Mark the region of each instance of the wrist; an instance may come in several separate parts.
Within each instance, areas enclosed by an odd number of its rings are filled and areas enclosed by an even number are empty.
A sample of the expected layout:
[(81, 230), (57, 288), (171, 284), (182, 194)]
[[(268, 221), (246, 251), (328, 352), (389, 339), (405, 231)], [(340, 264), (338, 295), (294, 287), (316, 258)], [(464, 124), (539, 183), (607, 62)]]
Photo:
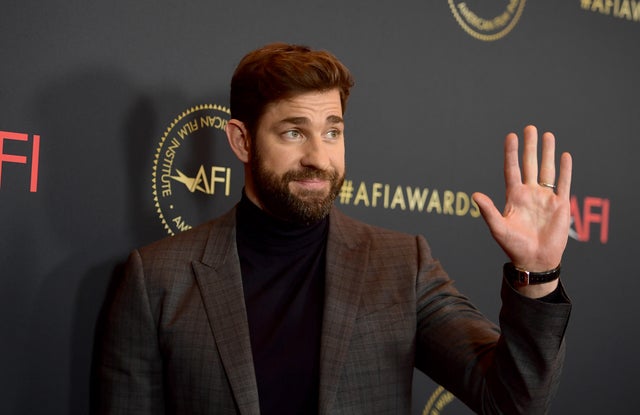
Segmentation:
[(530, 285), (514, 289), (521, 295), (533, 299), (540, 299), (547, 296), (558, 289), (559, 281), (557, 278), (556, 280), (546, 283), (534, 285)]
[(546, 284), (555, 281), (560, 277), (561, 265), (559, 265), (553, 269), (541, 272), (532, 272), (516, 266), (513, 263), (509, 262), (504, 264), (503, 271), (504, 276), (514, 288), (520, 288), (535, 285)]

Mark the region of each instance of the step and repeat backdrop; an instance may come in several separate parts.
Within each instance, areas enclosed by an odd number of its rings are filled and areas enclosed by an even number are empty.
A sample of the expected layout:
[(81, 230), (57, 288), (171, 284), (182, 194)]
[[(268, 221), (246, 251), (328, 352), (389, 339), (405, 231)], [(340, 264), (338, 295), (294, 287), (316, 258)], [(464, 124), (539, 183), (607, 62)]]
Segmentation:
[[(493, 320), (497, 320), (503, 254), (492, 239), (470, 195), (477, 190), (489, 194), (500, 207), (503, 203), (502, 145), (505, 134), (531, 124), (556, 134), (559, 151), (570, 151), (574, 158), (571, 235), (565, 255), (563, 281), (575, 306), (567, 335), (568, 351), (561, 385), (551, 413), (637, 413), (640, 366), (638, 236), (640, 125), (640, 0), (512, 0), (290, 1), (93, 1), (4, 2), (0, 17), (0, 414), (84, 414), (89, 411), (91, 362), (98, 318), (111, 282), (131, 249), (176, 234), (222, 213), (238, 201), (243, 181), (242, 167), (227, 147), (224, 130), (228, 117), (228, 85), (233, 70), (244, 53), (275, 40), (332, 50), (353, 72), (356, 82), (346, 113), (347, 179), (336, 203), (345, 213), (377, 225), (424, 235), (460, 289)], [(420, 373), (415, 373), (413, 414), (465, 414), (469, 411), (456, 398)]]

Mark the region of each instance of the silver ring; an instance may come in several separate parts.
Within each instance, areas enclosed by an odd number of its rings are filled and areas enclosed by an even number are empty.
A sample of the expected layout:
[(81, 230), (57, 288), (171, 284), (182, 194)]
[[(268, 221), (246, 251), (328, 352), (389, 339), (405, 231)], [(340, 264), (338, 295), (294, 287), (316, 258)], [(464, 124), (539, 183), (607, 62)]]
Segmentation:
[(556, 191), (557, 188), (556, 185), (544, 182), (538, 182), (539, 185), (545, 187), (551, 188), (552, 190)]

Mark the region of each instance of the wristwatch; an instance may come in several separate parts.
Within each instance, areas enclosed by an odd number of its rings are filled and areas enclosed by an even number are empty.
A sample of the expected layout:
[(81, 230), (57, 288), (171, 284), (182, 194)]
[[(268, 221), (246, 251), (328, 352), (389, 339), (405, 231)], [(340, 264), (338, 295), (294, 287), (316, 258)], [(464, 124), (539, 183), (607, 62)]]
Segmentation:
[(504, 264), (503, 271), (505, 278), (515, 287), (522, 287), (530, 285), (542, 284), (553, 281), (559, 278), (560, 275), (561, 265), (551, 270), (543, 272), (530, 272), (517, 267), (513, 263), (509, 262)]

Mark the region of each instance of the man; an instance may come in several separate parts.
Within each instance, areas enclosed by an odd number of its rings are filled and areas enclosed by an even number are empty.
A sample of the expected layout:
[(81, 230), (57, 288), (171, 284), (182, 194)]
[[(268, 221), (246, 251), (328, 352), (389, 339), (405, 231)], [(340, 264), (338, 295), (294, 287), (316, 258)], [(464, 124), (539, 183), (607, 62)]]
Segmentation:
[(100, 410), (105, 413), (246, 414), (409, 414), (413, 370), (415, 366), (452, 392), (477, 413), (545, 413), (556, 388), (564, 354), (563, 336), (571, 307), (558, 281), (559, 267), (568, 236), (571, 157), (562, 155), (556, 189), (553, 135), (542, 136), (542, 159), (538, 170), (536, 129), (530, 126), (525, 129), (522, 174), (518, 162), (518, 137), (510, 133), (505, 142), (506, 209), (501, 215), (486, 195), (473, 195), (494, 237), (513, 262), (504, 266), (500, 329), (486, 319), (456, 290), (422, 238), (373, 227), (344, 216), (332, 205), (345, 177), (343, 114), (353, 79), (346, 68), (330, 53), (275, 43), (250, 53), (240, 62), (231, 82), (231, 113), (227, 134), (230, 146), (245, 167), (245, 185), (242, 199), (232, 211), (210, 222), (133, 252), (111, 307), (100, 362)]

